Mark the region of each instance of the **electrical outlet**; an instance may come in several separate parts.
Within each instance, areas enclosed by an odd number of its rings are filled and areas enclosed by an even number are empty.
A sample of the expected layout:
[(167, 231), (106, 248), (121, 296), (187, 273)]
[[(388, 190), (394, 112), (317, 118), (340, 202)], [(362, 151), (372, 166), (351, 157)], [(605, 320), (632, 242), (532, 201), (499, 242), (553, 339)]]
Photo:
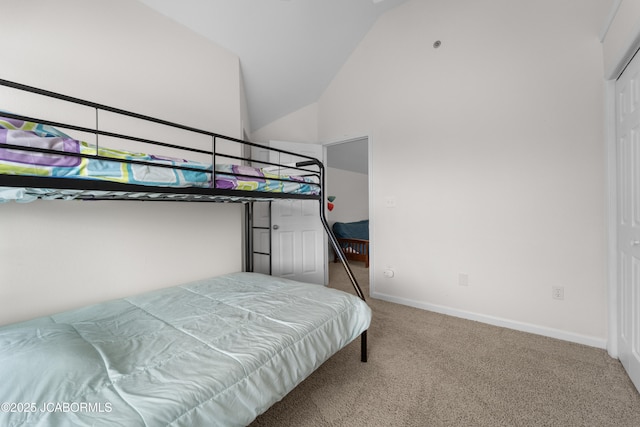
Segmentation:
[(385, 198), (385, 206), (388, 208), (394, 208), (397, 206), (395, 197), (393, 196), (389, 196)]
[(459, 285), (462, 286), (468, 286), (469, 284), (469, 275), (465, 273), (459, 273), (458, 282)]
[(564, 287), (560, 286), (553, 286), (552, 289), (552, 298), (558, 300), (563, 300), (564, 298)]

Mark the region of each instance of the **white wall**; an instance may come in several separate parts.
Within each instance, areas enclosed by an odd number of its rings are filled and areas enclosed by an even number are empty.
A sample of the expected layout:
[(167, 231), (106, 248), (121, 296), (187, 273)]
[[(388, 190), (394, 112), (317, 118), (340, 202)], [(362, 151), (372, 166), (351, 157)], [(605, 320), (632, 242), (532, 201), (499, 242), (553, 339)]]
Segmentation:
[[(598, 36), (610, 5), (596, 0), (539, 1), (487, 0), (481, 1), (413, 0), (387, 13), (373, 27), (318, 102), (319, 140), (334, 140), (345, 134), (368, 134), (372, 139), (374, 186), (373, 205), (375, 251), (373, 292), (374, 296), (421, 307), (604, 347), (607, 335), (603, 120), (603, 58)], [(565, 300), (552, 300), (551, 286), (564, 286)], [(394, 279), (385, 279), (381, 271), (389, 265), (397, 270)], [(469, 286), (458, 286), (458, 273), (469, 274)], [(397, 208), (386, 208), (383, 203), (388, 195), (396, 198)], [(439, 50), (431, 47), (437, 39), (443, 41)]]
[[(0, 206), (0, 324), (26, 319), (98, 301), (127, 295), (241, 269), (241, 205), (114, 202), (39, 202), (23, 205), (8, 203)], [(64, 0), (53, 2), (43, 0), (28, 0), (3, 4), (0, 36), (4, 42), (5, 60), (0, 61), (0, 77), (237, 137), (241, 136), (241, 99), (239, 61), (236, 56), (187, 30), (138, 2), (124, 0), (104, 1)], [(22, 106), (26, 109), (42, 110), (39, 100), (22, 99), (5, 91), (0, 94), (0, 105)]]
[(272, 140), (277, 140), (295, 142), (314, 143), (318, 143), (318, 134), (317, 119), (318, 117), (317, 104), (313, 103), (289, 114), (263, 127), (252, 133), (251, 140), (258, 143), (266, 144)]
[(335, 222), (350, 222), (368, 219), (369, 216), (368, 207), (369, 200), (368, 195), (368, 175), (335, 168), (327, 167), (326, 170), (327, 177), (326, 192), (327, 196), (336, 196), (334, 203), (334, 209), (326, 214), (328, 221), (331, 225)]

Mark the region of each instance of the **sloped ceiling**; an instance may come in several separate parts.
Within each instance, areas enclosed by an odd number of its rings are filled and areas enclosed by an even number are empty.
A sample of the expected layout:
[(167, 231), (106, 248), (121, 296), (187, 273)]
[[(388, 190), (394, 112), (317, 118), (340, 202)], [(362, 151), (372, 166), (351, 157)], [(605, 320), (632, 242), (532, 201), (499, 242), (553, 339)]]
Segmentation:
[(139, 0), (143, 3), (193, 30), (234, 53), (240, 58), (250, 118), (250, 130), (254, 131), (281, 117), (317, 101), (340, 68), (380, 15), (388, 10), (401, 4), (407, 0), (164, 0)]

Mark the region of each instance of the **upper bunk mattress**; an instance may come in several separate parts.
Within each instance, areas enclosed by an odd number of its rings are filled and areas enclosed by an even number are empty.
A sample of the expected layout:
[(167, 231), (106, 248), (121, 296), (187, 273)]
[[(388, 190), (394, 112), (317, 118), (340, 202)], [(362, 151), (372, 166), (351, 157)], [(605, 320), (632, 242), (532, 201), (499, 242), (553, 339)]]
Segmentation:
[(254, 273), (237, 273), (113, 301), (0, 328), (0, 402), (5, 402), (0, 413), (0, 426), (42, 426), (63, 425), (86, 426), (116, 425), (137, 426), (245, 426), (291, 390), (331, 356), (366, 330), (370, 324), (371, 310), (360, 298), (337, 290)]
[[(77, 178), (158, 187), (187, 187), (212, 188), (211, 165), (194, 161), (103, 147), (77, 140), (55, 128), (44, 124), (18, 120), (0, 116), (0, 147), (5, 144), (56, 151), (61, 154), (39, 152), (16, 149), (0, 148), (0, 174), (64, 178)], [(273, 173), (266, 169), (243, 165), (215, 164), (215, 188), (277, 193), (318, 195), (319, 189), (317, 177)], [(31, 194), (4, 188), (0, 190), (0, 201), (15, 200), (29, 201), (37, 196), (43, 196), (42, 191)], [(114, 160), (95, 159), (95, 155), (107, 157)], [(122, 160), (141, 162), (145, 164), (123, 162)]]

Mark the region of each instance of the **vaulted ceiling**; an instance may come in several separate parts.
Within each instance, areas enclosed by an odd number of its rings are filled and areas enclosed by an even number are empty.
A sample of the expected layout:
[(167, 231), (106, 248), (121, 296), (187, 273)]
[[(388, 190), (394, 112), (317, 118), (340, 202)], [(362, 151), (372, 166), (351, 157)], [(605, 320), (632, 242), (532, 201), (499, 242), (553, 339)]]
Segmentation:
[(173, 19), (236, 54), (240, 59), (252, 131), (318, 100), (321, 95), (338, 71), (380, 15), (407, 0), (179, 0), (139, 0), (144, 4)]

